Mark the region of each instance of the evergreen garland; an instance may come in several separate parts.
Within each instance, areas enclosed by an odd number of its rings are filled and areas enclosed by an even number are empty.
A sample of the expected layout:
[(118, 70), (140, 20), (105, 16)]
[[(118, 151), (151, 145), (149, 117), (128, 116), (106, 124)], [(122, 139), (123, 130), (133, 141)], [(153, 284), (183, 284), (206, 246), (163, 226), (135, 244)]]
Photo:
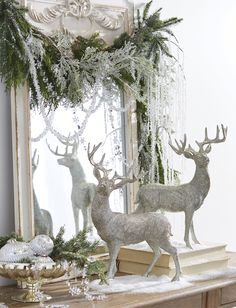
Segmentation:
[[(67, 71), (63, 77), (67, 82), (63, 87), (56, 81), (57, 77), (53, 68), (59, 64), (63, 55), (61, 51), (57, 46), (57, 38), (47, 36), (38, 30), (27, 21), (25, 17), (27, 9), (20, 7), (15, 0), (11, 1), (7, 0), (0, 0), (0, 53), (1, 57), (0, 66), (0, 77), (5, 83), (8, 89), (13, 86), (16, 87), (28, 81), (31, 92), (32, 99), (31, 101), (32, 107), (38, 104), (40, 99), (47, 105), (57, 108), (63, 98), (66, 99), (74, 106), (81, 103), (83, 83), (83, 79), (79, 80), (75, 83), (75, 79), (80, 77), (74, 76), (73, 66)], [(138, 16), (137, 25), (132, 34), (124, 33), (114, 41), (113, 45), (109, 46), (95, 33), (88, 39), (78, 36), (71, 46), (72, 58), (76, 61), (82, 60), (88, 48), (94, 48), (97, 53), (102, 52), (111, 54), (125, 47), (127, 43), (133, 44), (134, 50), (130, 55), (137, 58), (137, 64), (144, 57), (149, 60), (152, 65), (157, 68), (160, 54), (163, 53), (171, 57), (167, 44), (169, 40), (164, 33), (174, 36), (169, 27), (180, 22), (182, 20), (177, 18), (172, 18), (165, 20), (160, 19), (160, 10), (149, 16), (149, 11), (152, 1), (145, 6), (142, 19), (138, 10)], [(135, 79), (129, 65), (124, 68), (120, 67), (119, 78), (111, 74), (110, 78), (118, 85), (122, 87), (126, 84), (130, 85), (134, 83)], [(84, 67), (79, 67), (77, 74), (83, 76)], [(93, 85), (94, 80), (92, 78), (88, 81)], [(42, 97), (37, 97), (39, 91)], [(35, 43), (39, 44), (35, 49)], [(90, 75), (94, 76), (93, 71)]]
[(29, 68), (29, 64), (25, 55), (25, 50), (23, 42), (26, 38), (26, 37), (30, 32), (32, 27), (26, 20), (24, 16), (26, 11), (23, 7), (18, 7), (16, 0), (10, 1), (6, 1), (0, 0), (0, 33), (1, 37), (0, 42), (0, 53), (1, 57), (0, 66), (0, 76), (4, 81), (8, 89), (13, 86), (16, 87), (22, 83), (27, 77)]
[[(65, 53), (58, 46), (58, 37), (50, 37), (43, 34), (28, 22), (25, 17), (27, 9), (20, 7), (15, 0), (0, 0), (0, 77), (5, 83), (7, 88), (16, 87), (27, 82), (31, 92), (31, 108), (36, 107), (42, 100), (44, 105), (55, 109), (65, 100), (73, 107), (83, 102), (83, 93), (86, 83), (93, 87), (98, 75), (96, 69), (100, 64), (103, 73), (105, 69), (101, 63), (106, 61), (115, 61), (116, 57), (126, 53), (126, 57), (121, 57), (121, 62), (108, 72), (104, 82), (111, 81), (123, 89), (126, 84), (136, 91), (138, 128), (138, 141), (140, 147), (142, 126), (148, 123), (147, 104), (145, 99), (146, 81), (151, 69), (158, 70), (158, 65), (161, 55), (172, 57), (167, 44), (173, 39), (177, 41), (170, 27), (182, 21), (176, 17), (164, 20), (160, 17), (161, 9), (149, 15), (152, 0), (147, 3), (142, 14), (138, 9), (136, 25), (132, 34), (123, 33), (109, 46), (95, 33), (88, 39), (78, 36)], [(150, 165), (148, 158), (143, 159), (145, 155), (147, 158), (151, 142), (151, 137), (147, 135), (147, 142), (139, 154), (140, 168), (147, 172)], [(156, 148), (159, 178), (164, 181), (163, 166), (161, 160), (161, 150), (158, 142)]]

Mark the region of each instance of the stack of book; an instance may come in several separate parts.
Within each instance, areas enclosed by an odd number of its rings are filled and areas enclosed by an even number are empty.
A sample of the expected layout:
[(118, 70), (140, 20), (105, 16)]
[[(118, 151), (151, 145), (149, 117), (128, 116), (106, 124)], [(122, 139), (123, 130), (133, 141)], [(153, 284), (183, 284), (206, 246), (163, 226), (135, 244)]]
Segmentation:
[[(180, 245), (175, 245), (178, 250), (179, 259), (182, 273), (187, 275), (198, 274), (207, 271), (218, 270), (222, 270), (227, 267), (229, 258), (225, 249), (227, 245), (221, 244), (215, 244), (193, 245), (193, 249), (186, 248), (184, 244)], [(153, 257), (153, 252), (147, 244), (141, 244), (121, 247), (118, 257), (119, 272), (123, 273), (140, 275), (144, 274)], [(172, 277), (175, 273), (175, 267), (173, 259), (169, 254), (163, 251), (160, 257), (152, 270), (152, 274), (161, 275), (163, 274)]]

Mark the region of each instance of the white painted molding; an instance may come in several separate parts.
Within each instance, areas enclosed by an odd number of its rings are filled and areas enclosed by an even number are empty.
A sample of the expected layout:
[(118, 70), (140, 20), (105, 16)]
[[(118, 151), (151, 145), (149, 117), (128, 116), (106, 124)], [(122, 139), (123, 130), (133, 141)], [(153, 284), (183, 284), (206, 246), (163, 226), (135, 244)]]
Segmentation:
[[(59, 19), (60, 28), (68, 30), (65, 25), (65, 20), (72, 17), (76, 19), (89, 18), (91, 22), (95, 22), (102, 27), (109, 30), (116, 30), (122, 27), (124, 19), (123, 12), (117, 8), (112, 10), (109, 7), (110, 12), (107, 11), (108, 6), (94, 5), (91, 4), (90, 0), (66, 0), (64, 1), (59, 1), (55, 3), (55, 1), (28, 1), (27, 8), (28, 6), (28, 15), (33, 22), (45, 24), (49, 24), (53, 23)], [(34, 5), (38, 3), (42, 4), (48, 4), (49, 6), (40, 11), (34, 8)]]
[(33, 207), (32, 180), (31, 152), (30, 131), (29, 127), (30, 125), (30, 113), (28, 93), (28, 87), (24, 86), (19, 88), (11, 90), (11, 105), (12, 127), (12, 140), (13, 162), (14, 199), (15, 209), (15, 232), (27, 240), (31, 238), (34, 233)]

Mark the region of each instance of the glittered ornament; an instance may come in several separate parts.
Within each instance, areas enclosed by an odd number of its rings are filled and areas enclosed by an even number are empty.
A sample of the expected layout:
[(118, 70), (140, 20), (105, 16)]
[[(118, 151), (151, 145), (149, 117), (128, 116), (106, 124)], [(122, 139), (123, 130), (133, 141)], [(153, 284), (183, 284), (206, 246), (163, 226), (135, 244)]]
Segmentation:
[(35, 254), (41, 256), (47, 256), (52, 252), (54, 244), (53, 243), (53, 242), (49, 236), (45, 235), (41, 234), (43, 235), (37, 235), (35, 238), (30, 241), (29, 245), (32, 250), (34, 253)]

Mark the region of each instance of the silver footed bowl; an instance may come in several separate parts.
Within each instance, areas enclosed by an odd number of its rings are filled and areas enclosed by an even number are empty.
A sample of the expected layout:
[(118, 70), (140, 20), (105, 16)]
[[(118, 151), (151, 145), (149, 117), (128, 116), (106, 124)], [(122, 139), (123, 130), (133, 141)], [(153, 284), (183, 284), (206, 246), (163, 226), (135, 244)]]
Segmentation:
[[(62, 276), (66, 273), (67, 269), (63, 266), (61, 264), (57, 264), (53, 262), (44, 262), (46, 263), (41, 262), (33, 264), (25, 263), (18, 263), (0, 262), (0, 275), (6, 278), (16, 280), (21, 282), (26, 283), (26, 291), (22, 294), (17, 295), (11, 298), (14, 300), (22, 302), (38, 302), (40, 301), (36, 292), (39, 291), (41, 284), (51, 280), (51, 279), (58, 278)], [(44, 300), (50, 300), (51, 296), (44, 294)]]

